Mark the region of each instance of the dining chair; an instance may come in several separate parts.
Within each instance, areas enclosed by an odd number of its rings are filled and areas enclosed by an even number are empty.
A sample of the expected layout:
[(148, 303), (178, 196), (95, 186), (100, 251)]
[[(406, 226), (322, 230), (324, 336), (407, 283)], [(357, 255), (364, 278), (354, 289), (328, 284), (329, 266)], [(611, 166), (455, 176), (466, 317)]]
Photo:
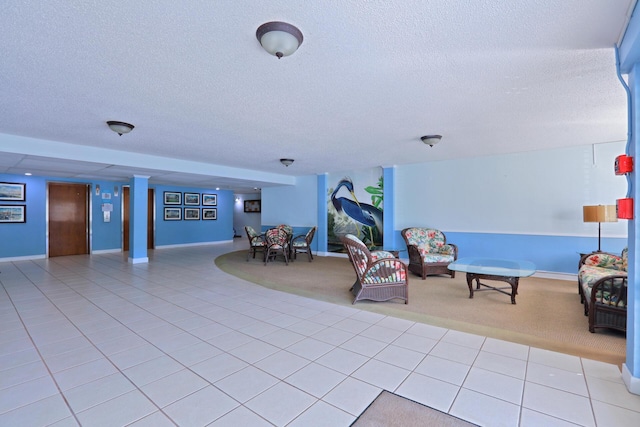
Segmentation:
[(275, 260), (278, 254), (283, 255), (286, 264), (288, 265), (289, 257), (289, 246), (290, 238), (288, 233), (283, 229), (278, 227), (276, 228), (271, 228), (265, 232), (266, 252), (264, 262), (265, 266), (269, 262)]
[(245, 231), (249, 240), (249, 251), (247, 255), (247, 261), (249, 261), (249, 256), (253, 255), (254, 260), (257, 251), (263, 252), (263, 259), (266, 253), (266, 244), (264, 238), (259, 234), (250, 226), (245, 226)]
[(307, 233), (303, 235), (299, 235), (292, 238), (291, 243), (291, 249), (293, 256), (294, 261), (297, 257), (298, 252), (304, 253), (303, 252), (307, 253), (309, 262), (313, 261), (313, 257), (311, 249), (311, 243), (314, 237), (315, 232), (318, 227), (314, 226)]

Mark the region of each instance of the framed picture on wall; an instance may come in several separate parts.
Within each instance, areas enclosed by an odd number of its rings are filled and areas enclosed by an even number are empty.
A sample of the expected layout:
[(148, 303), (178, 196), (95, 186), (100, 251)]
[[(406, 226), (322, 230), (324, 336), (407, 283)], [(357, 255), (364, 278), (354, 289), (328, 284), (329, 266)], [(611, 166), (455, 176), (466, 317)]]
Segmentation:
[(0, 182), (0, 201), (25, 201), (25, 194), (26, 184), (22, 183), (18, 183)]
[(178, 205), (182, 204), (182, 193), (180, 192), (173, 192), (165, 191), (164, 194), (164, 204), (167, 205)]
[(205, 220), (217, 220), (217, 208), (203, 208), (202, 211), (202, 219)]
[(245, 200), (244, 203), (244, 212), (257, 212), (257, 213), (261, 212), (261, 200)]
[(184, 208), (184, 220), (199, 220), (200, 218), (200, 209), (198, 208)]
[(202, 197), (202, 203), (203, 205), (212, 206), (217, 206), (217, 194), (204, 194), (203, 192)]
[(184, 195), (184, 204), (187, 205), (200, 205), (200, 194), (198, 193), (189, 193), (185, 192)]
[(22, 223), (26, 222), (26, 205), (0, 205), (0, 223)]
[(166, 208), (165, 206), (164, 211), (164, 220), (181, 220), (182, 212), (181, 208)]

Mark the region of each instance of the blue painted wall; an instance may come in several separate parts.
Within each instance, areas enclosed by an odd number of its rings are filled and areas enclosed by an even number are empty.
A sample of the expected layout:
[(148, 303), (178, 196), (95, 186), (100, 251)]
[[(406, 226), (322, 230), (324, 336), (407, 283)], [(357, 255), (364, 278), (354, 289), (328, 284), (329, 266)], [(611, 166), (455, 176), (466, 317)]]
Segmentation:
[[(394, 221), (392, 234), (396, 249), (406, 248), (399, 232), (405, 227), (422, 226), (437, 228), (445, 232), (449, 241), (459, 246), (460, 256), (487, 256), (499, 258), (527, 259), (535, 263), (540, 272), (576, 274), (579, 254), (597, 250), (597, 223), (583, 223), (582, 205), (612, 204), (626, 194), (626, 180), (613, 172), (614, 158), (625, 151), (625, 141), (617, 142), (485, 157), (413, 164), (393, 167), (393, 205)], [(279, 187), (263, 189), (263, 218), (271, 218), (275, 221), (263, 221), (263, 227), (279, 224), (275, 219), (286, 216), (293, 227), (304, 225), (289, 215), (288, 210), (302, 188)], [(627, 245), (627, 221), (621, 220), (616, 223), (602, 223), (602, 250), (618, 253)], [(304, 185), (304, 191), (313, 194), (319, 207), (327, 196), (318, 193), (323, 177), (314, 177), (316, 185)], [(322, 224), (317, 208), (314, 214), (317, 224)], [(318, 235), (326, 234), (326, 229), (319, 228)], [(318, 247), (320, 252), (326, 251), (326, 247)]]
[[(91, 205), (90, 228), (91, 251), (103, 251), (122, 250), (122, 186), (129, 184), (122, 182), (95, 181), (63, 179), (52, 177), (42, 177), (6, 174), (0, 174), (0, 182), (17, 182), (26, 184), (26, 202), (0, 202), (9, 205), (26, 205), (26, 223), (0, 223), (0, 262), (4, 258), (10, 259), (19, 258), (38, 258), (45, 257), (47, 253), (47, 244), (46, 235), (47, 229), (46, 216), (47, 182), (64, 182), (85, 183), (91, 186)], [(155, 189), (156, 197), (155, 247), (225, 241), (233, 239), (233, 193), (228, 190), (214, 190), (205, 188), (166, 186), (149, 186)], [(163, 221), (163, 191), (172, 191), (217, 194), (217, 206), (188, 206), (200, 208), (209, 207), (217, 208), (217, 220), (180, 221)], [(103, 203), (111, 203), (113, 207), (110, 222), (104, 222), (102, 208)], [(96, 185), (100, 185), (100, 194), (96, 194)], [(118, 196), (115, 195), (115, 187), (118, 187)], [(110, 194), (110, 199), (105, 199), (105, 194)]]
[[(233, 209), (234, 203), (233, 192), (228, 190), (216, 190), (191, 187), (161, 186), (154, 186), (156, 194), (155, 206), (156, 210), (155, 233), (155, 247), (215, 242), (233, 240)], [(164, 191), (181, 192), (185, 192), (213, 194), (217, 194), (217, 206), (189, 205), (184, 205), (184, 196), (182, 205), (164, 205)], [(202, 219), (202, 208), (217, 208), (217, 220), (184, 220), (184, 208), (199, 208)], [(183, 211), (183, 221), (164, 221), (164, 207), (180, 207)]]

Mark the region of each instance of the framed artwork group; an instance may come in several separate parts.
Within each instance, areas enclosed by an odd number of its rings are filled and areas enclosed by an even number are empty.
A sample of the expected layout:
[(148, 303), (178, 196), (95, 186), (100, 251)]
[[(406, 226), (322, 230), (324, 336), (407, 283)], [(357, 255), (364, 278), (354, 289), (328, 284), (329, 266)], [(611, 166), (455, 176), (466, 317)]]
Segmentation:
[(24, 183), (0, 182), (0, 203), (7, 202), (12, 204), (0, 204), (0, 223), (26, 223), (26, 204), (13, 204), (13, 202), (26, 202), (26, 184)]
[[(202, 208), (193, 206), (217, 206), (217, 194), (212, 194), (202, 193), (165, 191), (163, 195), (164, 199), (164, 220), (168, 221), (193, 220), (217, 220), (217, 208)], [(171, 206), (173, 205), (184, 205), (184, 207)]]

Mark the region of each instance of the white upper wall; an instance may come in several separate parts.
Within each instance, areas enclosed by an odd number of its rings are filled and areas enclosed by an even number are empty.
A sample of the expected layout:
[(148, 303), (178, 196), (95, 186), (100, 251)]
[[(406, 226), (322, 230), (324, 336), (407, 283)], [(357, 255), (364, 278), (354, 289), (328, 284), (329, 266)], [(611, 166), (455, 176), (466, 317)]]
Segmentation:
[[(627, 197), (627, 178), (613, 174), (615, 157), (625, 152), (625, 141), (592, 145), (479, 158), (434, 162), (396, 167), (396, 230), (411, 226), (433, 226), (446, 231), (584, 236), (594, 236), (594, 224), (583, 224), (582, 205), (615, 204), (617, 199)], [(602, 226), (603, 236), (622, 237), (627, 236), (627, 220)]]

